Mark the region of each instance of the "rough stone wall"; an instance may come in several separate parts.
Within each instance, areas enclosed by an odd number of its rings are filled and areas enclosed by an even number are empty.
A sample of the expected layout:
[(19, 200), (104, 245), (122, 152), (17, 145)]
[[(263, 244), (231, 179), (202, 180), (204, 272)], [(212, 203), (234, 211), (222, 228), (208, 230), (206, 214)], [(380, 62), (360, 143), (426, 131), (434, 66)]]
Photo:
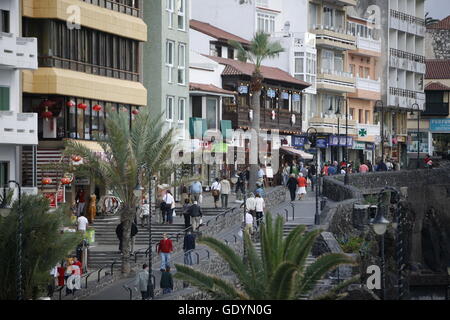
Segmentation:
[(426, 56), (427, 59), (450, 59), (450, 30), (427, 29), (425, 40), (425, 44)]

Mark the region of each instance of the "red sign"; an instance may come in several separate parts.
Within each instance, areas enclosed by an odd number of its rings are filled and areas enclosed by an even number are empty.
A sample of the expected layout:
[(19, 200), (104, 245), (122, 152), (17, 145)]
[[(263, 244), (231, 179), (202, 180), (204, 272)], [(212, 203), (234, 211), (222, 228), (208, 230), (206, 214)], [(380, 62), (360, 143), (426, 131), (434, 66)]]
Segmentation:
[(57, 208), (58, 203), (65, 203), (65, 188), (61, 189), (56, 193), (54, 192), (45, 192), (43, 193), (44, 197), (45, 197), (50, 200), (50, 208)]
[(42, 194), (45, 195), (43, 196), (50, 200), (50, 207), (52, 208), (56, 208), (56, 193), (50, 192), (46, 192)]

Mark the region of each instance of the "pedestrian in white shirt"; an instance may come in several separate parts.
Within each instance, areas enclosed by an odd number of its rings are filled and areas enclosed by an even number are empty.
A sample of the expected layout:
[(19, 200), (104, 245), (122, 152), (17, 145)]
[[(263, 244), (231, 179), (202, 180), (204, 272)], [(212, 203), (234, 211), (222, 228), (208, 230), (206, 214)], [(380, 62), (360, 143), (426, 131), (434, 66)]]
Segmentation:
[(257, 193), (255, 200), (255, 207), (257, 223), (257, 224), (259, 228), (260, 221), (263, 217), (263, 216), (265, 205), (264, 199), (258, 194)]
[(85, 216), (84, 218), (84, 213), (81, 213), (80, 217), (78, 217), (77, 222), (77, 227), (78, 231), (85, 233), (88, 225), (89, 223), (87, 218)]
[(217, 177), (211, 186), (211, 192), (214, 198), (214, 202), (215, 208), (218, 208), (217, 202), (218, 204), (221, 188), (221, 183), (220, 183), (218, 178)]
[(164, 194), (163, 200), (166, 204), (166, 220), (162, 222), (165, 223), (163, 222), (167, 222), (167, 224), (172, 224), (173, 222), (173, 210), (175, 207), (175, 203), (174, 198), (171, 193), (170, 190), (167, 190), (165, 196)]
[(247, 231), (250, 233), (248, 234), (253, 234), (253, 216), (248, 211), (245, 216), (245, 231)]
[(249, 198), (246, 199), (246, 210), (253, 216), (257, 215), (256, 214), (256, 208), (255, 195), (252, 193), (251, 193)]
[(223, 177), (220, 184), (221, 184), (221, 200), (222, 208), (228, 208), (228, 198), (231, 191), (231, 186), (230, 182), (225, 178), (227, 177)]

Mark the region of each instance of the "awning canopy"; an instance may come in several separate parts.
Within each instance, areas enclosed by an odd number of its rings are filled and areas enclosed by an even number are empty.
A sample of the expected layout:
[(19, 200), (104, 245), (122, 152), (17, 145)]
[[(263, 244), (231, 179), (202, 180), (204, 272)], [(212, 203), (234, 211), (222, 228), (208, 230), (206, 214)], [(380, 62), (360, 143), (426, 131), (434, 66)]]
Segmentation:
[(307, 153), (301, 150), (298, 150), (292, 147), (290, 147), (282, 146), (280, 149), (292, 155), (297, 156), (305, 160), (312, 160), (314, 157), (314, 155)]

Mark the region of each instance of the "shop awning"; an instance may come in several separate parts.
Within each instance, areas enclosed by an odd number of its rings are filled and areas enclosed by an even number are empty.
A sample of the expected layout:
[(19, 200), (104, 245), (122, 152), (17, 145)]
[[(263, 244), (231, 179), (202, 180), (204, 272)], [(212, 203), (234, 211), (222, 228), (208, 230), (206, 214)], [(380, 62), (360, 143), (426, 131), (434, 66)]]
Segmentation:
[(312, 160), (314, 157), (314, 155), (308, 153), (301, 150), (298, 150), (294, 148), (290, 147), (282, 146), (280, 149), (292, 155), (300, 157), (301, 159), (308, 160)]

